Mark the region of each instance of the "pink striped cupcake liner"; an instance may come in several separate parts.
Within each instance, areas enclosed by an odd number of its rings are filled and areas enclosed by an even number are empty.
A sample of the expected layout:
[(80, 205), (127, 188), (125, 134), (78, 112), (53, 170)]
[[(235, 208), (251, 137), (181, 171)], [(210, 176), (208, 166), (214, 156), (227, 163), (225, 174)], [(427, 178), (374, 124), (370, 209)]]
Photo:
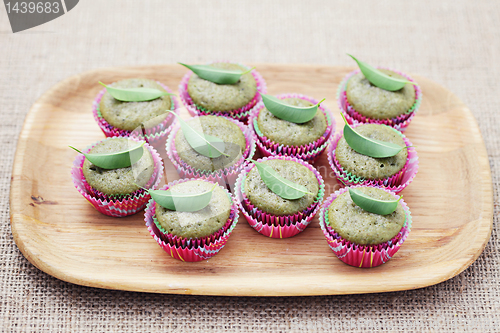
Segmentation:
[[(188, 111), (192, 116), (209, 115), (216, 115), (235, 119), (245, 123), (247, 122), (249, 114), (253, 111), (254, 107), (262, 100), (260, 94), (267, 94), (267, 86), (262, 76), (255, 70), (250, 71), (256, 82), (257, 93), (247, 105), (238, 109), (229, 111), (214, 111), (208, 110), (194, 103), (188, 92), (188, 83), (190, 78), (193, 73), (191, 70), (183, 77), (179, 86), (179, 94), (182, 102)], [(238, 64), (249, 69), (250, 67), (240, 64)], [(217, 61), (220, 62), (229, 62), (227, 61)]]
[[(157, 125), (151, 128), (144, 128), (141, 133), (136, 133), (136, 131), (124, 130), (115, 127), (107, 122), (102, 116), (99, 108), (99, 104), (107, 88), (103, 88), (98, 94), (93, 103), (93, 115), (95, 120), (107, 138), (108, 137), (125, 137), (130, 136), (137, 137), (140, 139), (145, 139), (149, 144), (153, 145), (159, 143), (167, 137), (171, 130), (175, 119), (174, 115), (170, 114), (167, 115), (164, 121)], [(170, 95), (171, 101), (171, 110), (177, 114), (180, 114), (180, 105), (175, 95)], [(160, 84), (168, 93), (173, 93), (173, 91), (165, 85), (159, 82), (156, 83)]]
[[(406, 203), (401, 198), (400, 202), (405, 212), (406, 218), (405, 223), (399, 233), (394, 237), (390, 241), (375, 245), (362, 245), (351, 242), (343, 238), (331, 228), (328, 219), (328, 209), (332, 202), (341, 194), (349, 190), (347, 188), (343, 188), (330, 195), (322, 205), (319, 214), (319, 220), (320, 226), (327, 241), (329, 246), (338, 258), (345, 263), (352, 266), (365, 268), (378, 266), (385, 263), (394, 256), (408, 236), (411, 229), (412, 219), (410, 211)], [(386, 189), (382, 189), (398, 198), (400, 197)], [(351, 188), (361, 187), (363, 186), (354, 186)]]
[[(381, 179), (368, 179), (354, 175), (344, 169), (336, 157), (336, 148), (339, 141), (343, 137), (343, 132), (341, 132), (336, 135), (328, 149), (328, 160), (330, 166), (334, 172), (336, 177), (339, 181), (341, 186), (347, 186), (360, 185), (386, 188), (396, 193), (400, 192), (413, 181), (418, 171), (419, 162), (417, 153), (412, 144), (405, 135), (398, 131), (398, 132), (402, 137), (407, 147), (408, 155), (406, 162), (402, 169), (394, 175), (390, 177)], [(351, 127), (355, 128), (363, 124), (358, 123), (351, 126)]]
[[(102, 214), (115, 217), (122, 217), (134, 214), (144, 209), (151, 196), (141, 188), (132, 194), (120, 196), (110, 196), (94, 189), (88, 184), (84, 176), (82, 167), (86, 157), (82, 154), (78, 154), (74, 161), (71, 172), (73, 182), (76, 188), (83, 197)], [(160, 183), (163, 173), (163, 164), (160, 156), (155, 149), (146, 143), (145, 146), (152, 155), (155, 167), (152, 176), (145, 187), (147, 188), (156, 189)], [(93, 147), (101, 142), (108, 140), (112, 140), (114, 138), (106, 138), (86, 148), (84, 152), (90, 151)], [(133, 140), (138, 142), (138, 140), (132, 139)]]
[[(162, 249), (176, 259), (188, 262), (195, 262), (211, 258), (223, 248), (238, 221), (238, 211), (232, 200), (231, 195), (225, 190), (232, 204), (230, 216), (223, 227), (213, 234), (202, 238), (191, 238), (179, 237), (168, 233), (160, 226), (155, 216), (156, 203), (152, 198), (148, 203), (145, 212), (145, 221), (149, 232)], [(188, 181), (191, 179), (182, 179), (168, 184), (162, 187), (164, 191), (176, 184)]]
[(303, 211), (292, 215), (282, 216), (274, 215), (263, 211), (251, 204), (244, 191), (244, 184), (247, 174), (252, 169), (253, 164), (249, 165), (241, 172), (236, 181), (234, 194), (236, 203), (238, 207), (251, 227), (266, 237), (275, 238), (287, 238), (292, 237), (303, 231), (309, 224), (320, 208), (324, 195), (324, 180), (316, 169), (308, 163), (295, 157), (285, 156), (273, 156), (273, 157), (258, 159), (259, 162), (267, 160), (278, 159), (293, 161), (301, 164), (305, 166), (315, 174), (319, 184), (319, 189), (318, 194), (313, 203)]
[[(319, 155), (321, 155), (328, 145), (332, 137), (335, 130), (335, 121), (331, 114), (330, 110), (322, 105), (318, 107), (324, 114), (327, 121), (327, 128), (325, 132), (320, 138), (313, 142), (306, 145), (298, 146), (292, 146), (280, 144), (273, 141), (268, 138), (260, 131), (257, 120), (260, 112), (265, 106), (263, 102), (260, 102), (251, 113), (249, 120), (249, 126), (251, 126), (257, 138), (256, 142), (260, 152), (265, 156), (273, 156), (277, 155), (284, 156), (293, 156), (308, 161), (315, 161)], [(280, 99), (293, 98), (298, 98), (306, 100), (316, 105), (320, 101), (307, 96), (299, 94), (282, 94), (275, 96)]]
[(241, 158), (233, 165), (223, 169), (214, 171), (200, 170), (194, 168), (181, 159), (175, 147), (175, 137), (180, 128), (180, 124), (176, 123), (166, 142), (166, 151), (168, 157), (176, 169), (180, 178), (200, 178), (219, 183), (222, 186), (234, 184), (238, 175), (241, 171), (248, 163), (246, 159), (252, 158), (256, 150), (255, 138), (254, 138), (252, 130), (239, 121), (231, 118), (225, 118), (237, 125), (242, 131), (245, 137), (246, 145)]
[[(355, 70), (346, 76), (339, 86), (337, 97), (339, 108), (346, 118), (349, 124), (366, 123), (370, 123), (383, 124), (394, 128), (402, 132), (407, 128), (421, 104), (422, 98), (422, 93), (421, 89), (418, 85), (414, 85), (415, 91), (415, 102), (411, 108), (405, 113), (392, 119), (375, 119), (364, 116), (356, 111), (349, 103), (346, 94), (347, 83), (350, 78), (360, 72), (360, 70)], [(390, 69), (389, 68), (379, 67), (381, 69), (388, 69), (404, 77), (411, 82), (415, 82), (411, 77), (401, 72)]]

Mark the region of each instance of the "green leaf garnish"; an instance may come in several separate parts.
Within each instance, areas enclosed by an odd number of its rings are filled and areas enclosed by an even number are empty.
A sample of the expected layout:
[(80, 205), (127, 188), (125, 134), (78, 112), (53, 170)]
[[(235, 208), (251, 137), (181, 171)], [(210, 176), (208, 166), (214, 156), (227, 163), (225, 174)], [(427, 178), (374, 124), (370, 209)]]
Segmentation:
[(241, 76), (248, 73), (252, 71), (255, 67), (243, 72), (231, 70), (216, 68), (212, 66), (208, 65), (190, 65), (184, 64), (179, 62), (180, 65), (184, 66), (192, 71), (201, 78), (218, 84), (234, 84), (238, 82)]
[(365, 194), (360, 191), (355, 189), (349, 188), (349, 193), (353, 202), (364, 210), (373, 213), (380, 215), (386, 215), (390, 214), (395, 211), (399, 202), (402, 198), (402, 195), (399, 199), (393, 200), (379, 200), (371, 197)]
[(344, 137), (347, 143), (352, 149), (361, 154), (372, 157), (377, 158), (384, 158), (394, 156), (407, 147), (402, 147), (396, 144), (379, 140), (368, 138), (360, 134), (353, 129), (348, 123), (344, 115), (341, 112), (341, 116), (343, 117), (345, 124), (343, 132)]
[(257, 168), (260, 175), (265, 184), (272, 192), (285, 199), (292, 200), (298, 199), (302, 197), (306, 194), (314, 195), (313, 193), (309, 192), (305, 186), (295, 183), (280, 176), (273, 168), (266, 164), (249, 159), (248, 161), (254, 163)]
[(196, 130), (192, 127), (185, 121), (179, 117), (176, 113), (171, 111), (167, 111), (175, 115), (179, 121), (181, 126), (182, 131), (187, 141), (192, 148), (197, 152), (202, 155), (212, 158), (216, 158), (222, 155), (229, 156), (229, 155), (224, 153), (225, 148), (225, 144), (223, 140), (219, 138), (201, 133)]
[(214, 184), (214, 186), (209, 190), (205, 192), (199, 193), (176, 193), (169, 190), (150, 190), (146, 189), (156, 203), (167, 209), (175, 211), (188, 212), (192, 212), (200, 210), (206, 207), (209, 203), (212, 197), (213, 191), (218, 184)]
[(145, 141), (142, 142), (129, 149), (116, 152), (112, 153), (84, 153), (77, 149), (69, 145), (69, 147), (82, 154), (93, 164), (98, 167), (104, 169), (115, 169), (128, 167), (136, 163), (143, 155), (144, 151), (143, 146), (145, 143)]
[(314, 118), (319, 106), (325, 99), (322, 100), (318, 103), (312, 106), (306, 107), (302, 107), (294, 106), (290, 105), (283, 101), (271, 95), (261, 94), (263, 102), (267, 110), (268, 110), (275, 116), (280, 119), (295, 123), (304, 123), (309, 121)]
[(374, 85), (382, 89), (390, 91), (396, 91), (401, 89), (407, 84), (417, 85), (417, 83), (406, 80), (398, 79), (390, 76), (384, 73), (372, 66), (364, 62), (357, 60), (353, 55), (347, 54), (356, 61), (361, 71), (367, 80)]
[(170, 95), (175, 95), (175, 94), (167, 92), (152, 88), (141, 87), (137, 88), (117, 88), (110, 86), (106, 85), (102, 82), (98, 82), (105, 87), (112, 97), (118, 100), (126, 102), (135, 102), (148, 101), (156, 99), (163, 96)]

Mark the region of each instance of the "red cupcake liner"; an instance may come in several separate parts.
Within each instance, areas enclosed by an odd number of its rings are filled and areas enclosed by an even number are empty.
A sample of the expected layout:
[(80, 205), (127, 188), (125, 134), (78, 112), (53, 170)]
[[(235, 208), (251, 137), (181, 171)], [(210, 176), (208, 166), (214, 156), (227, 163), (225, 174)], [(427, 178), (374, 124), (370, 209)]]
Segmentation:
[[(78, 154), (74, 161), (71, 172), (74, 185), (79, 192), (93, 206), (101, 213), (109, 216), (118, 217), (122, 217), (134, 214), (144, 209), (151, 196), (142, 188), (131, 194), (122, 196), (109, 196), (91, 187), (87, 182), (84, 176), (82, 167), (86, 157), (82, 154)], [(153, 158), (155, 168), (152, 176), (145, 187), (147, 188), (156, 189), (160, 183), (163, 173), (163, 164), (160, 156), (155, 149), (146, 143), (144, 146), (149, 150)], [(86, 148), (84, 152), (87, 152), (99, 143), (107, 140), (111, 140), (114, 138), (106, 138)]]
[[(346, 93), (347, 82), (351, 77), (360, 72), (360, 70), (355, 70), (347, 75), (339, 85), (338, 98), (338, 102), (339, 108), (346, 118), (349, 124), (366, 123), (370, 123), (383, 124), (394, 128), (402, 132), (405, 130), (413, 118), (421, 103), (422, 99), (422, 93), (421, 89), (418, 85), (414, 85), (415, 91), (415, 102), (408, 112), (391, 119), (375, 119), (364, 116), (355, 110), (348, 101)], [(411, 82), (415, 82), (411, 77), (401, 72), (382, 67), (378, 68), (390, 70), (404, 77)]]
[(249, 224), (258, 232), (268, 237), (275, 238), (286, 238), (294, 236), (303, 231), (309, 224), (318, 211), (324, 196), (324, 182), (319, 172), (312, 166), (308, 163), (295, 157), (285, 156), (272, 156), (274, 157), (258, 159), (261, 161), (276, 159), (280, 159), (292, 161), (299, 163), (305, 166), (315, 174), (319, 184), (319, 189), (318, 194), (313, 203), (303, 211), (292, 215), (280, 216), (271, 214), (263, 211), (252, 205), (244, 192), (244, 182), (249, 171), (252, 169), (253, 165), (249, 165), (241, 172), (236, 181), (234, 194), (236, 203), (238, 207), (243, 214)]
[[(417, 152), (405, 135), (400, 132), (398, 132), (402, 137), (407, 147), (408, 154), (406, 162), (402, 169), (394, 175), (390, 177), (381, 179), (368, 179), (351, 174), (344, 169), (336, 157), (336, 148), (339, 141), (343, 135), (343, 131), (336, 135), (328, 149), (328, 159), (330, 166), (334, 172), (341, 186), (347, 186), (360, 185), (386, 188), (396, 193), (400, 192), (413, 181), (418, 171), (419, 164)], [(355, 128), (363, 124), (358, 123), (351, 126), (351, 127)]]
[[(209, 259), (219, 252), (224, 246), (237, 223), (239, 215), (236, 206), (232, 202), (230, 216), (223, 227), (213, 234), (209, 236), (201, 238), (189, 238), (180, 237), (170, 234), (161, 228), (157, 223), (155, 216), (156, 203), (152, 198), (148, 203), (145, 212), (145, 222), (151, 235), (164, 251), (168, 253), (174, 258), (182, 261), (193, 262)], [(176, 184), (185, 182), (191, 179), (184, 179), (172, 182), (162, 187), (165, 190)], [(225, 190), (230, 200), (232, 201), (230, 194)]]
[[(152, 145), (160, 142), (166, 138), (170, 132), (175, 119), (174, 115), (170, 114), (167, 115), (164, 121), (157, 125), (151, 128), (145, 128), (139, 134), (135, 131), (125, 130), (120, 129), (108, 123), (102, 116), (99, 109), (99, 104), (107, 88), (103, 88), (99, 93), (93, 103), (93, 115), (95, 120), (107, 138), (108, 137), (126, 137), (131, 136), (146, 140), (150, 144)], [(175, 95), (170, 95), (171, 100), (173, 107), (173, 112), (180, 115), (180, 105)], [(160, 84), (168, 93), (174, 93), (171, 89), (159, 82), (156, 83)]]
[(239, 126), (245, 137), (246, 145), (241, 158), (236, 163), (229, 167), (219, 170), (214, 171), (200, 170), (194, 168), (181, 159), (176, 149), (174, 141), (177, 133), (180, 128), (180, 124), (176, 123), (167, 140), (166, 145), (166, 151), (168, 157), (176, 169), (181, 178), (200, 178), (216, 182), (223, 186), (226, 184), (234, 184), (238, 175), (241, 171), (248, 163), (246, 159), (252, 158), (256, 150), (255, 139), (250, 128), (249, 128), (240, 121), (230, 118), (225, 118)]
[[(262, 100), (260, 94), (267, 94), (267, 86), (262, 76), (254, 69), (251, 73), (256, 82), (257, 90), (256, 94), (248, 104), (238, 109), (223, 112), (221, 111), (213, 111), (207, 110), (195, 104), (189, 94), (187, 88), (189, 80), (193, 72), (190, 71), (183, 77), (179, 86), (179, 95), (183, 104), (191, 115), (191, 116), (214, 115), (226, 117), (238, 120), (246, 124), (249, 115), (253, 110), (254, 107)], [(241, 65), (249, 69), (251, 67)]]
[[(331, 228), (328, 222), (328, 209), (332, 202), (341, 194), (349, 190), (347, 188), (342, 188), (329, 196), (321, 206), (319, 217), (320, 226), (327, 241), (329, 246), (338, 258), (345, 263), (352, 266), (365, 268), (378, 266), (386, 262), (394, 256), (408, 236), (411, 229), (412, 221), (410, 210), (405, 202), (401, 198), (400, 202), (405, 212), (406, 220), (404, 225), (397, 235), (387, 242), (375, 245), (362, 245), (351, 242), (343, 238)], [(400, 197), (386, 189), (382, 189), (398, 198)], [(364, 187), (362, 186), (354, 186), (351, 188)]]

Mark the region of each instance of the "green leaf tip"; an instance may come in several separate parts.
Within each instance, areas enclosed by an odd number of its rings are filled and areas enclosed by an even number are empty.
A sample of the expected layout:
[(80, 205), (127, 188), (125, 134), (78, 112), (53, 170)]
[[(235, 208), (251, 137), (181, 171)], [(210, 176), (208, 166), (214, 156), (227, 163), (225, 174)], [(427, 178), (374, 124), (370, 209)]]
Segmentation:
[(318, 103), (314, 105), (306, 107), (300, 107), (291, 105), (271, 95), (261, 94), (263, 102), (267, 110), (275, 116), (280, 119), (299, 124), (307, 122), (313, 119), (317, 112), (319, 105), (326, 99), (323, 99)]
[(347, 54), (355, 61), (363, 74), (368, 81), (374, 85), (382, 89), (389, 91), (396, 91), (401, 89), (407, 84), (417, 85), (417, 83), (409, 81), (405, 79), (398, 79), (390, 76), (384, 73), (378, 69), (368, 64), (357, 59), (353, 55)]
[(270, 166), (263, 163), (259, 162), (249, 159), (247, 160), (255, 164), (260, 175), (262, 180), (269, 189), (274, 193), (284, 199), (291, 200), (299, 199), (300, 198), (307, 194), (314, 195), (313, 193), (309, 192), (305, 186), (298, 184), (286, 179), (281, 176)]
[(166, 111), (173, 114), (177, 118), (180, 123), (183, 134), (189, 144), (195, 151), (204, 156), (211, 158), (217, 158), (223, 155), (228, 157), (231, 155), (224, 153), (225, 148), (225, 144), (223, 140), (219, 138), (201, 133), (192, 127), (178, 115), (174, 112), (170, 111)]
[(350, 196), (354, 203), (364, 210), (375, 214), (382, 215), (387, 215), (393, 213), (397, 208), (399, 202), (402, 198), (402, 195), (396, 200), (381, 200), (373, 198), (365, 194), (360, 191), (355, 189), (349, 188), (349, 192)]
[(344, 138), (349, 146), (358, 153), (375, 158), (383, 158), (395, 156), (397, 154), (402, 150), (408, 148), (407, 146), (402, 147), (396, 144), (366, 137), (354, 130), (348, 123), (344, 115), (341, 112), (341, 115), (344, 120), (345, 124), (343, 132)]
[(219, 84), (234, 84), (239, 81), (241, 76), (249, 73), (255, 68), (252, 68), (243, 72), (240, 71), (228, 70), (217, 68), (210, 65), (190, 65), (179, 62), (177, 62), (181, 65), (189, 69), (201, 78), (214, 83)]
[(163, 91), (153, 88), (140, 87), (136, 88), (118, 88), (109, 86), (99, 81), (99, 85), (100, 84), (105, 87), (111, 96), (117, 100), (125, 102), (140, 102), (153, 100), (159, 98), (163, 96), (171, 95), (175, 95), (175, 94)]
[(102, 169), (116, 169), (128, 167), (134, 164), (141, 159), (144, 153), (143, 145), (146, 143), (144, 141), (128, 149), (111, 153), (84, 153), (77, 149), (69, 145), (69, 147), (82, 154), (93, 164), (98, 167)]
[(204, 208), (209, 204), (212, 197), (213, 192), (217, 185), (215, 184), (210, 190), (204, 192), (198, 193), (176, 193), (169, 190), (147, 190), (155, 202), (163, 207), (173, 211), (188, 212), (193, 212), (198, 211)]

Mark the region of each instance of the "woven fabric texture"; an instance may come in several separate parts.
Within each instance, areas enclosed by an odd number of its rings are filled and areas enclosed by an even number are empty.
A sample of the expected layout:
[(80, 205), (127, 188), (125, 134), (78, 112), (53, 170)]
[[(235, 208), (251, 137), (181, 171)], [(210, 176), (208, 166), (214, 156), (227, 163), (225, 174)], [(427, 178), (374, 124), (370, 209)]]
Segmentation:
[[(269, 331), (273, 332), (307, 330), (316, 332), (337, 331), (435, 331), (446, 332), (469, 331), (500, 331), (500, 291), (498, 198), (500, 165), (500, 1), (426, 0), (407, 2), (396, 0), (331, 1), (325, 0), (291, 1), (249, 1), (82, 0), (75, 8), (58, 19), (24, 32), (12, 34), (5, 9), (0, 9), (0, 324), (2, 332), (95, 332), (218, 331)], [(448, 88), (467, 104), (477, 119), (485, 141), (491, 165), (494, 189), (494, 227), (490, 241), (477, 261), (468, 269), (448, 281), (424, 289), (390, 293), (346, 296), (263, 298), (161, 295), (94, 289), (63, 282), (38, 270), (25, 259), (13, 241), (9, 220), (9, 195), (11, 170), (18, 137), (26, 114), (35, 100), (54, 84), (68, 76), (99, 67), (174, 63), (181, 60), (187, 63), (197, 63), (220, 59), (233, 59), (243, 62), (300, 63), (353, 66), (352, 60), (345, 53), (355, 54), (369, 63), (382, 64), (427, 77)]]

